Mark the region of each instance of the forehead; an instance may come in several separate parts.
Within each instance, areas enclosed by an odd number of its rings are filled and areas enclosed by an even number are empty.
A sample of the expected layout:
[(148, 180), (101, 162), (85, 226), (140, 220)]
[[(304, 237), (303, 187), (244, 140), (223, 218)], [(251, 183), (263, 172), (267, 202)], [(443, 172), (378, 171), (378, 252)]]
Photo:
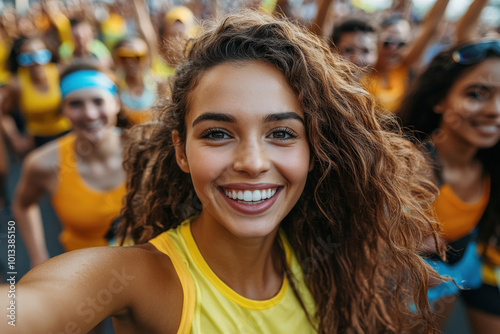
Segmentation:
[(402, 39), (405, 39), (410, 37), (411, 32), (411, 28), (409, 23), (405, 20), (400, 20), (388, 26), (383, 28), (381, 32), (381, 36), (382, 38), (393, 37), (393, 38), (398, 37)]
[(479, 84), (496, 88), (500, 88), (500, 57), (487, 58), (487, 59), (473, 67), (462, 75), (455, 83), (454, 88), (461, 88), (471, 84)]
[(73, 33), (92, 33), (92, 27), (86, 22), (82, 22), (72, 27), (71, 29)]
[(370, 47), (376, 44), (376, 34), (372, 32), (348, 32), (341, 35), (339, 42), (339, 46), (347, 45), (366, 46)]
[(33, 39), (27, 40), (21, 45), (20, 50), (22, 52), (30, 51), (34, 50), (45, 49), (46, 47), (43, 41), (42, 40), (37, 38), (38, 39)]
[(234, 113), (241, 116), (256, 116), (275, 112), (294, 111), (303, 116), (297, 97), (281, 72), (276, 68), (268, 63), (256, 61), (250, 61), (241, 63), (224, 63), (216, 66), (207, 71), (201, 78), (197, 86), (190, 96), (190, 107), (186, 120), (193, 118), (198, 114), (208, 111), (213, 112), (223, 112)]

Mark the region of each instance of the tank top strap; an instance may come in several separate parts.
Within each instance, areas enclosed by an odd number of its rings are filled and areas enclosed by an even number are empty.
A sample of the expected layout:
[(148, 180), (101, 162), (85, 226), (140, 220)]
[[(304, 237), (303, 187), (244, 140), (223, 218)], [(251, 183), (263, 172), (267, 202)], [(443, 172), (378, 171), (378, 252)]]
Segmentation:
[(58, 139), (59, 167), (58, 184), (60, 184), (63, 178), (71, 177), (75, 177), (76, 165), (77, 164), (76, 159), (74, 152), (74, 148), (76, 136), (72, 133), (67, 133), (69, 134), (63, 136)]
[[(298, 296), (290, 286), (287, 275), (283, 275), (283, 283), (277, 294), (267, 300), (254, 300), (239, 294), (232, 289), (215, 274), (205, 261), (191, 233), (191, 222), (197, 217), (192, 217), (174, 228), (167, 231), (150, 241), (159, 250), (170, 256), (181, 281), (187, 281), (187, 274), (192, 278), (189, 286), (194, 290), (184, 293), (191, 298), (188, 302), (189, 308), (182, 311), (190, 313), (185, 316), (191, 320), (191, 333), (238, 333), (242, 332), (255, 333), (313, 333), (315, 326), (310, 320), (314, 322), (315, 306), (314, 300), (305, 282), (301, 267), (284, 233), (280, 231), (279, 235), (285, 254), (287, 264), (293, 275), (294, 286)], [(298, 297), (302, 300), (304, 308), (300, 304)]]
[(158, 249), (169, 257), (173, 264), (181, 284), (183, 292), (183, 304), (181, 322), (177, 334), (185, 334), (190, 333), (195, 306), (195, 290), (193, 281), (185, 263), (173, 241), (167, 232), (164, 232), (152, 240), (148, 241)]

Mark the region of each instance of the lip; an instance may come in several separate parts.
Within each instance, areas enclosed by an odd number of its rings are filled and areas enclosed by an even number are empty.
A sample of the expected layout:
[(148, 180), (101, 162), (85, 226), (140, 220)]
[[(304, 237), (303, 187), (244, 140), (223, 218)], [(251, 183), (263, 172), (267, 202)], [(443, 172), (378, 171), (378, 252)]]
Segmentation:
[(281, 185), (270, 183), (232, 183), (223, 185), (218, 186), (221, 188), (228, 189), (254, 190), (259, 190), (271, 188), (279, 188), (280, 186)]
[[(278, 186), (274, 184), (266, 184), (262, 183), (262, 184), (247, 184), (236, 184), (226, 185), (223, 187), (218, 187), (219, 192), (230, 206), (237, 211), (244, 214), (250, 215), (254, 215), (262, 213), (269, 209), (276, 201), (281, 192), (283, 188), (282, 186)], [(267, 188), (277, 188), (276, 193), (272, 197), (262, 201), (261, 203), (255, 204), (246, 204), (232, 199), (226, 196), (223, 188), (228, 188), (246, 190), (255, 190)]]

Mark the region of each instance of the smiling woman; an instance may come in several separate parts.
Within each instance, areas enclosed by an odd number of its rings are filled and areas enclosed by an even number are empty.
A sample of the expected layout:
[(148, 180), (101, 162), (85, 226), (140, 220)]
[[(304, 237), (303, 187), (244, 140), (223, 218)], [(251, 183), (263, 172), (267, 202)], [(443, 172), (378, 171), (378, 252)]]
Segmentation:
[[(462, 291), (451, 281), (430, 289), (429, 298), (439, 311), (442, 324), (446, 322), (448, 313), (452, 310), (456, 296), (462, 295), (467, 303), (471, 323), (476, 333), (491, 333), (500, 331), (500, 276), (497, 271), (500, 266), (499, 222), (500, 194), (500, 39), (476, 41), (455, 46), (437, 55), (421, 75), (403, 103), (400, 113), (407, 127), (426, 143), (426, 150), (434, 164), (434, 180), (442, 191), (434, 206), (435, 215), (441, 223), (440, 237), (449, 247), (448, 264), (437, 260), (431, 262), (441, 274), (450, 275), (459, 285), (472, 289)], [(483, 258), (479, 259), (476, 242)], [(481, 276), (484, 281), (481, 285)]]
[[(220, 224), (233, 234), (247, 237), (268, 235), (275, 230), (286, 215), (296, 203), (304, 188), (310, 164), (310, 152), (303, 118), (304, 114), (295, 95), (281, 72), (268, 63), (255, 61), (240, 64), (224, 63), (216, 66), (205, 73), (193, 92), (190, 111), (185, 118), (187, 135), (185, 143), (181, 143), (178, 132), (173, 132), (176, 145), (176, 158), (182, 170), (190, 174), (199, 199), (206, 207), (198, 219), (209, 220), (202, 224), (193, 224), (193, 233), (199, 225), (204, 234), (214, 230), (213, 224)], [(242, 199), (225, 196), (225, 192), (239, 194)], [(268, 193), (273, 195), (262, 201), (262, 192)]]
[(106, 235), (114, 218), (119, 216), (122, 198), (125, 192), (124, 182), (125, 176), (121, 166), (122, 158), (122, 147), (120, 135), (115, 132), (116, 116), (120, 107), (116, 97), (116, 86), (110, 78), (91, 63), (83, 63), (71, 66), (61, 75), (62, 114), (70, 120), (73, 131), (57, 140), (35, 151), (26, 158), (21, 178), (17, 187), (13, 202), (13, 210), (29, 253), (32, 267), (48, 259), (49, 255), (46, 248), (41, 217), (37, 202), (45, 194), (50, 194), (52, 205), (63, 226), (60, 241), (66, 251), (95, 246), (107, 246)]
[[(395, 119), (376, 110), (372, 98), (351, 75), (350, 65), (332, 54), (328, 46), (308, 31), (289, 22), (247, 10), (214, 22), (186, 46), (186, 57), (173, 78), (170, 99), (154, 122), (133, 127), (130, 134), (135, 138), (126, 148), (127, 192), (120, 235), (133, 239), (137, 246), (88, 249), (66, 254), (36, 268), (19, 282), (19, 305), (35, 305), (48, 296), (58, 299), (54, 309), (40, 312), (28, 311), (39, 331), (61, 331), (69, 321), (83, 332), (108, 316), (113, 315), (116, 333), (401, 333), (420, 321), (429, 333), (436, 332), (426, 298), (429, 275), (434, 274), (417, 254), (422, 238), (434, 232), (427, 214), (436, 189), (421, 171), (427, 170), (423, 155), (399, 133)], [(118, 272), (128, 279), (122, 290), (100, 306), (94, 317), (82, 318), (81, 310), (82, 300), (101, 296)], [(65, 283), (41, 289), (57, 277)], [(418, 312), (412, 312), (410, 305), (415, 305)], [(60, 321), (62, 313), (68, 322)]]

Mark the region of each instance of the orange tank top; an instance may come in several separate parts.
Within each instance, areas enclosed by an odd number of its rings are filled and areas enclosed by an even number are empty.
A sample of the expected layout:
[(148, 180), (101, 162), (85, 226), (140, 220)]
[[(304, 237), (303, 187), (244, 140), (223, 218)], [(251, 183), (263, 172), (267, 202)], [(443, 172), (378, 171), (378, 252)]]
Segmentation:
[(61, 95), (59, 85), (59, 74), (56, 65), (50, 63), (43, 66), (42, 68), (46, 75), (48, 84), (48, 92), (40, 92), (33, 84), (30, 76), (29, 69), (21, 67), (18, 70), (18, 77), (21, 89), (20, 94), (20, 107), (26, 122), (28, 130), (33, 136), (53, 136), (64, 132), (70, 129), (71, 125), (68, 119), (62, 116), (59, 111), (59, 107), (61, 102)]
[(458, 240), (472, 232), (477, 225), (483, 214), (489, 201), (490, 191), (490, 178), (486, 177), (483, 192), (481, 199), (474, 203), (468, 203), (461, 200), (453, 191), (449, 185), (445, 184), (441, 186), (439, 195), (434, 204), (434, 211), (436, 219), (440, 222), (440, 234), (446, 241), (451, 242)]
[(51, 200), (53, 208), (58, 216), (63, 228), (59, 238), (61, 243), (66, 251), (90, 247), (107, 246), (106, 235), (113, 220), (119, 216), (122, 203), (122, 199), (125, 194), (125, 182), (112, 189), (103, 191), (90, 188), (80, 176), (78, 170), (76, 157), (74, 151), (75, 135), (71, 133), (58, 139), (59, 153), (58, 183)]

